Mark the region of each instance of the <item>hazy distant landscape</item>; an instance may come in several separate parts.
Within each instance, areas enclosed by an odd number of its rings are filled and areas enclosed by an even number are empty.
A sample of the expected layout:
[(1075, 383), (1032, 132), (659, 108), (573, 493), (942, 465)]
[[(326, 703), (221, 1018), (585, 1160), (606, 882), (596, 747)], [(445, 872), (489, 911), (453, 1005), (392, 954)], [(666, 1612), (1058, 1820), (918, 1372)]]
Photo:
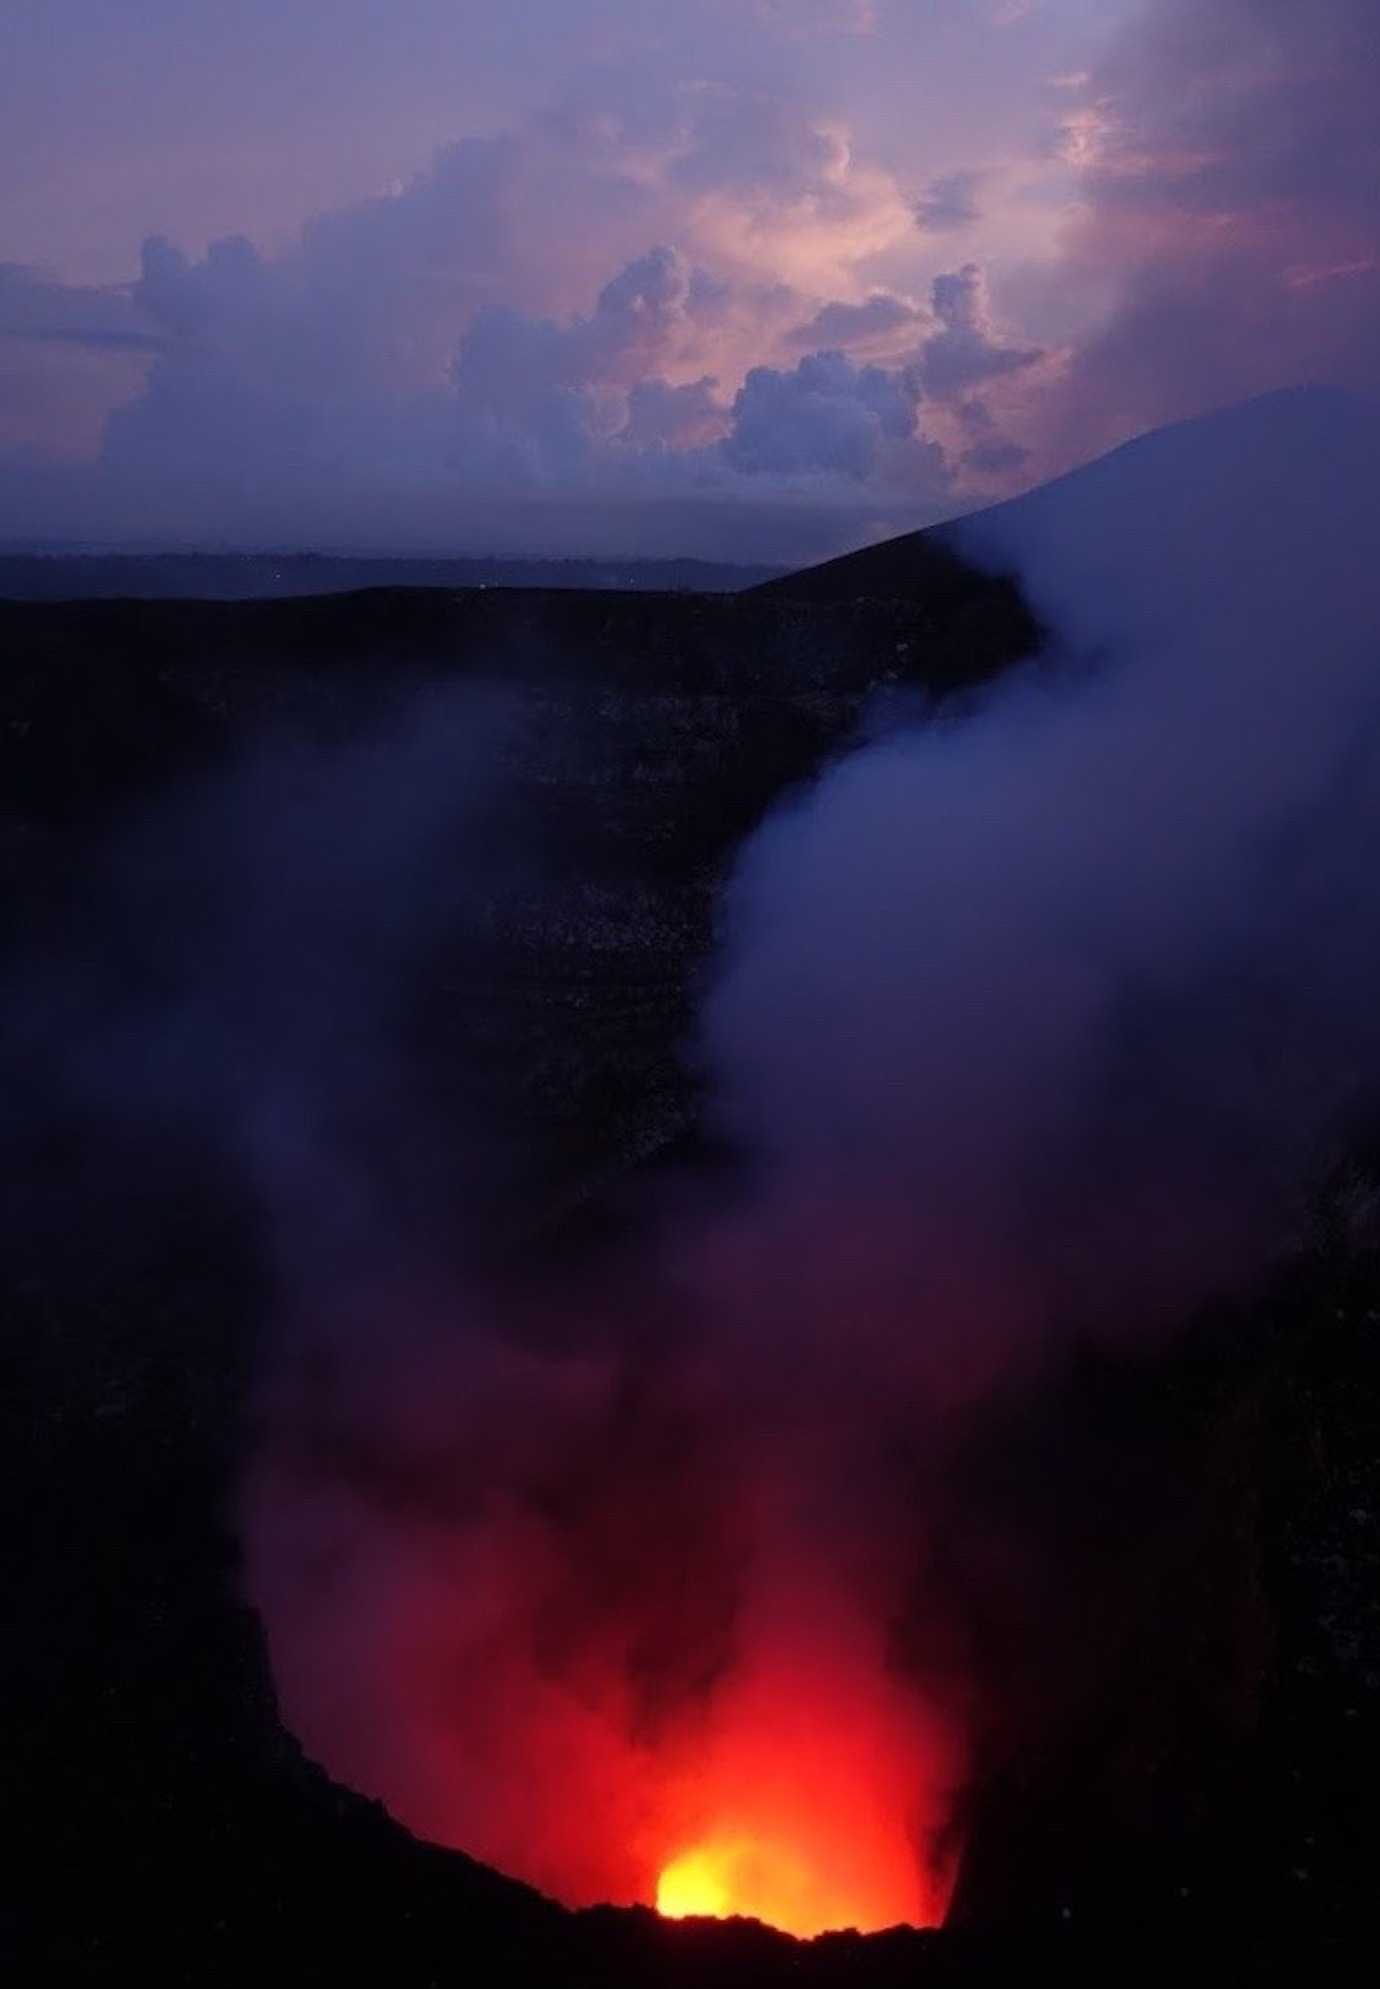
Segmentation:
[(107, 553), (64, 550), (7, 551), (0, 547), (0, 599), (53, 600), (108, 598), (255, 599), (348, 592), (370, 587), (475, 589), (488, 587), (693, 592), (735, 592), (777, 576), (779, 568), (722, 565), (698, 561), (633, 561), (399, 558), (312, 554)]

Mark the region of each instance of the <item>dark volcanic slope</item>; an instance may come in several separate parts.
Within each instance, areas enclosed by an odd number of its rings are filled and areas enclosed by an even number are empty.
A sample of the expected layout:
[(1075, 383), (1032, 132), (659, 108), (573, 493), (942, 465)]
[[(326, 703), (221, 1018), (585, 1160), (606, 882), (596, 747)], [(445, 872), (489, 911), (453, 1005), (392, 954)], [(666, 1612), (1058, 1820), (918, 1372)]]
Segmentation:
[(792, 574), (768, 580), (752, 590), (754, 598), (798, 601), (822, 606), (855, 601), (924, 601), (931, 613), (947, 622), (970, 614), (979, 625), (1004, 613), (1018, 615), (1025, 611), (1016, 586), (996, 583), (964, 562), (952, 543), (954, 527), (943, 525), (907, 534)]

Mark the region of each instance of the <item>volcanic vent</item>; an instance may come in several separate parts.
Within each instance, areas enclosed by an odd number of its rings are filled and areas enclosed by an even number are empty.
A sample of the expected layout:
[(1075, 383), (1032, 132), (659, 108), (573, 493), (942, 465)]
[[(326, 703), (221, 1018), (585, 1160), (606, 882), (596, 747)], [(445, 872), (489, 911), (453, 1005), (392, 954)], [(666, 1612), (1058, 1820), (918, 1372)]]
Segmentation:
[[(658, 1353), (648, 1374), (625, 1344), (584, 1340), (578, 1355), (471, 1337), (445, 1321), (424, 1333), (390, 1324), (386, 1370), (302, 1332), (300, 1389), (280, 1370), (248, 1501), (254, 1577), (288, 1721), (338, 1777), (378, 1795), (417, 1833), (458, 1847), (572, 1905), (654, 1903), (668, 1916), (747, 1914), (794, 1933), (938, 1922), (949, 1882), (941, 1842), (958, 1761), (954, 1732), (897, 1667), (886, 1630), (906, 1569), (885, 1545), (865, 1554), (845, 1490), (861, 1451), (862, 1426), (847, 1413), (820, 1417), (816, 1381), (781, 1398), (767, 1377), (706, 1359), (703, 1346)], [(372, 1319), (398, 1321), (408, 1302), (387, 1292)], [(380, 1346), (382, 1323), (350, 1334), (355, 1349)], [(322, 1358), (334, 1366), (323, 1410)]]

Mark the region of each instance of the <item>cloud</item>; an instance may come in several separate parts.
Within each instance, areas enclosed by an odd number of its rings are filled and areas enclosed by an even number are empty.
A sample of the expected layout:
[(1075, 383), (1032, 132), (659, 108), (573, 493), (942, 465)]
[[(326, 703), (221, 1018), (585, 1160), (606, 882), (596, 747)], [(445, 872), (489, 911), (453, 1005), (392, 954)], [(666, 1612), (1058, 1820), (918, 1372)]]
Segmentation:
[(603, 287), (592, 313), (566, 321), (532, 318), (502, 307), (480, 311), (463, 336), (453, 373), (462, 431), (472, 435), (476, 428), (505, 433), (521, 447), (530, 444), (557, 469), (583, 458), (599, 435), (621, 431), (626, 425), (626, 391), (641, 383), (665, 386), (656, 369), (673, 359), (689, 333), (693, 304), (692, 273), (674, 248), (657, 248), (636, 259)]
[[(455, 372), (462, 435), (471, 452), (507, 443), (506, 473), (551, 477), (579, 473), (612, 477), (639, 451), (658, 457), (679, 449), (683, 475), (722, 480), (725, 470), (756, 479), (828, 475), (862, 483), (879, 475), (911, 477), (915, 492), (943, 488), (940, 453), (916, 442), (918, 393), (905, 370), (855, 364), (839, 350), (812, 351), (792, 369), (753, 367), (729, 407), (719, 397), (711, 374), (675, 384), (660, 371), (696, 349), (696, 317), (702, 298), (714, 312), (720, 293), (699, 283), (678, 252), (663, 247), (637, 259), (603, 288), (593, 313), (563, 323), (497, 310), (480, 313), (462, 341)], [(916, 311), (880, 294), (859, 307), (834, 304), (792, 337), (842, 324), (858, 336), (914, 320)]]
[[(939, 11), (921, 33), (914, 9), (833, 0), (733, 10), (722, 0), (689, 24), (668, 4), (647, 10), (637, 46), (620, 42), (621, 0), (599, 12), (613, 52), (597, 73), (572, 62), (544, 110), (495, 104), (490, 131), (462, 136), (382, 194), (335, 202), (273, 247), (227, 231), (190, 256), (154, 231), (132, 282), (96, 289), (11, 264), (0, 275), (0, 445), (30, 452), (0, 475), (0, 529), (28, 531), (35, 500), (66, 524), (159, 533), (170, 519), (233, 541), (285, 516), (308, 541), (345, 529), (373, 538), (408, 527), (447, 544), (477, 508), (574, 479), (590, 529), (610, 522), (619, 479), (640, 477), (640, 503), (730, 474), (728, 408), (754, 367), (784, 373), (821, 351), (909, 368), (958, 470), (986, 479), (1047, 473), (1163, 420), (1310, 377), (1363, 388), (1380, 380), (1380, 98), (1369, 0), (1323, 0), (1305, 14), (1282, 0), (1157, 0), (1099, 10), (1098, 33), (1049, 7), (994, 35), (998, 7)], [(113, 418), (99, 465), (34, 481), (33, 452), (94, 457), (103, 405)], [(933, 117), (917, 128), (894, 80), (924, 53)], [(645, 257), (673, 254), (691, 293), (658, 299)], [(1008, 440), (964, 435), (954, 407), (980, 397)], [(961, 266), (935, 252), (964, 230)], [(948, 13), (984, 19), (980, 64), (973, 30)], [(774, 501), (766, 472), (756, 471), (754, 502)], [(634, 285), (625, 311), (608, 286)]]
[(792, 37), (833, 36), (871, 36), (878, 28), (879, 0), (752, 0), (753, 14), (764, 24)]
[(940, 327), (923, 345), (918, 363), (920, 379), (928, 393), (940, 399), (1028, 368), (1043, 356), (1039, 349), (1010, 346), (1001, 342), (993, 330), (984, 275), (978, 264), (967, 263), (958, 270), (936, 276), (932, 290), (932, 308)]
[(909, 240), (914, 222), (896, 174), (861, 154), (844, 120), (802, 115), (785, 101), (758, 93), (704, 86), (688, 97), (685, 134), (668, 169), (668, 184), (688, 202), (685, 236), (704, 259), (743, 279), (768, 271), (807, 295), (835, 296), (855, 288), (858, 272), (868, 261)]
[[(26, 511), (63, 480), (66, 463), (92, 457), (99, 447), (103, 426), (111, 405), (138, 392), (150, 358), (163, 344), (161, 332), (140, 313), (128, 289), (65, 285), (43, 270), (18, 263), (0, 264), (0, 462), (5, 451), (13, 452), (9, 480), (17, 529), (27, 530)], [(7, 478), (0, 467), (0, 492)]]
[(1116, 292), (1102, 323), (1075, 342), (1063, 392), (1047, 411), (1052, 457), (1086, 453), (1146, 426), (1290, 383), (1316, 379), (1364, 390), (1380, 386), (1380, 68), (1371, 0), (1328, 0), (1302, 11), (1283, 0), (1224, 0), (1207, 10), (1183, 0), (1158, 0), (1091, 69), (1075, 112), (1082, 138), (1076, 156), (1085, 210), (1067, 248), (1067, 281), (1092, 273)]
[(825, 305), (806, 322), (794, 328), (788, 335), (790, 344), (813, 351), (844, 348), (853, 345), (894, 344), (896, 336), (923, 321), (923, 316), (913, 305), (889, 293), (879, 291), (871, 294), (861, 303), (834, 301)]
[(734, 402), (732, 431), (721, 447), (728, 462), (749, 473), (794, 476), (820, 470), (864, 481), (875, 474), (885, 459), (905, 451), (938, 482), (939, 451), (916, 440), (918, 396), (907, 373), (871, 365), (859, 367), (841, 352), (824, 352), (805, 357), (791, 372), (764, 367), (752, 369)]
[(1002, 477), (1019, 470), (1029, 457), (1029, 451), (1002, 433), (991, 411), (981, 399), (975, 397), (960, 402), (955, 409), (961, 428), (970, 440), (961, 457), (963, 466), (978, 475), (986, 477)]
[[(914, 232), (895, 176), (859, 158), (845, 128), (755, 89), (709, 83), (631, 92), (618, 81), (571, 95), (518, 130), (456, 142), (397, 190), (312, 219), (287, 251), (268, 256), (243, 235), (217, 239), (197, 258), (157, 234), (145, 241), (138, 277), (99, 319), (79, 291), (26, 300), (26, 325), (137, 351), (146, 370), (108, 416), (98, 462), (44, 482), (36, 510), (28, 463), (0, 464), (0, 529), (114, 539), (167, 534), (232, 543), (466, 543), (475, 529), (571, 550), (549, 507), (563, 495), (589, 549), (604, 551), (636, 508), (641, 542), (660, 535), (646, 508), (696, 506), (695, 550), (730, 552), (742, 544), (744, 507), (787, 506), (762, 532), (777, 550), (788, 518), (801, 518), (801, 547), (816, 545), (795, 467), (771, 477), (766, 462), (809, 463), (818, 517), (859, 520), (869, 476), (885, 479), (887, 513), (923, 523), (938, 500), (935, 450), (899, 449), (877, 386), (807, 396), (815, 440), (807, 446), (797, 409), (795, 443), (739, 436), (730, 406), (751, 369), (855, 341), (877, 352), (915, 313), (859, 280), (866, 257)], [(733, 518), (714, 539), (713, 507)]]
[(970, 226), (982, 217), (976, 199), (976, 191), (984, 175), (974, 171), (952, 173), (932, 179), (915, 206), (915, 218), (924, 231), (935, 233), (951, 231)]
[(628, 393), (626, 424), (620, 434), (619, 441), (632, 449), (646, 452), (700, 447), (721, 436), (728, 413), (718, 396), (718, 382), (709, 375), (674, 387), (661, 378), (638, 381)]
[(0, 337), (85, 347), (97, 351), (157, 351), (165, 342), (160, 332), (138, 316), (137, 303), (127, 289), (68, 286), (41, 271), (22, 264), (0, 262)]
[[(0, 446), (25, 452), (0, 468), (0, 529), (33, 533), (35, 516), (99, 537), (187, 532), (233, 542), (289, 531), (296, 540), (452, 543), (478, 519), (520, 533), (520, 506), (566, 493), (593, 535), (653, 505), (799, 502), (799, 476), (834, 479), (827, 503), (851, 518), (866, 486), (890, 499), (871, 514), (920, 522), (968, 493), (1055, 470), (1154, 423), (1307, 377), (1363, 387), (1380, 379), (1380, 113), (1368, 7), (1328, 0), (1304, 22), (1278, 0), (1227, 0), (1208, 15), (1180, 0), (1156, 0), (1096, 58), (1071, 46), (1039, 73), (1044, 150), (1019, 165), (987, 146), (991, 172), (929, 170), (910, 182), (815, 90), (791, 97), (754, 76), (667, 84), (632, 68), (576, 83), (551, 107), (489, 135), (460, 138), (392, 191), (319, 214), (275, 253), (228, 234), (194, 257), (154, 234), (131, 285), (70, 287), (24, 265), (0, 273)], [(907, 376), (930, 440), (950, 450), (949, 475), (882, 432), (864, 399), (801, 388), (800, 361), (840, 351)], [(783, 380), (770, 418), (756, 388), (738, 424), (733, 400), (758, 368)], [(832, 41), (834, 66), (885, 45), (897, 23), (881, 12), (876, 37)], [(968, 227), (982, 255), (935, 268), (935, 242)], [(94, 454), (103, 405), (110, 414), (98, 463), (34, 466), (46, 438), (67, 458)], [(1019, 212), (1041, 245), (1022, 257), (999, 247)], [(767, 472), (768, 459), (815, 467)], [(548, 512), (539, 529), (566, 545)], [(979, 402), (993, 428), (972, 430)], [(815, 28), (845, 18), (821, 7)]]
[[(924, 398), (937, 404), (933, 418), (941, 439), (958, 441), (957, 466), (983, 481), (1015, 475), (1028, 460), (1029, 450), (1003, 432), (993, 411), (979, 392), (1029, 372), (1045, 356), (1041, 348), (1007, 344), (993, 324), (984, 270), (973, 262), (933, 278), (929, 314), (888, 292), (874, 292), (860, 304), (834, 300), (789, 334), (790, 342), (815, 348), (857, 346), (895, 361), (893, 377), (913, 408)], [(917, 345), (911, 343), (918, 329), (925, 334)], [(785, 389), (775, 384), (772, 392), (784, 395)]]

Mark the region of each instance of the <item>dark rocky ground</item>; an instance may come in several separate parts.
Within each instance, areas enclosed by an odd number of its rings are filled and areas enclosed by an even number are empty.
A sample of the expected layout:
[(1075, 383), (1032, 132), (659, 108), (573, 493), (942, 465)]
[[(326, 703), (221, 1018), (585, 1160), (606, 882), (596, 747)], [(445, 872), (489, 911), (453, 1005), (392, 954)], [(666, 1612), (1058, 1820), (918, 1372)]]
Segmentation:
[[(265, 1282), (249, 1210), (217, 1164), (122, 1129), (25, 1115), (25, 1072), (9, 1071), (4, 1361), (4, 1677), (0, 1685), (0, 1774), (10, 1826), (0, 1910), (18, 1982), (326, 1982), (628, 1985), (1116, 1980), (1175, 1969), (1227, 1983), (1295, 1973), (1341, 1981), (1371, 1939), (1380, 1666), (1380, 1279), (1364, 1170), (1338, 1175), (1293, 1266), (1260, 1304), (1207, 1317), (1160, 1357), (1087, 1362), (999, 1436), (1035, 1462), (1071, 1428), (1095, 1432), (1067, 1496), (1103, 1518), (1073, 1544), (1064, 1634), (1033, 1656), (1061, 1674), (1042, 1726), (992, 1736), (950, 1930), (799, 1945), (751, 1926), (668, 1926), (646, 1912), (569, 1914), (458, 1856), (423, 1845), (307, 1763), (277, 1720), (258, 1624), (239, 1603), (230, 1508)], [(323, 739), (349, 736), (437, 677), (499, 676), (524, 694), (517, 780), (531, 818), (565, 857), (491, 950), (429, 1052), (461, 1063), (482, 1040), (491, 1097), (531, 1159), (498, 1248), (577, 1249), (639, 1168), (696, 1149), (696, 1091), (678, 1056), (724, 860), (776, 794), (842, 745), (868, 693), (909, 683), (957, 693), (1029, 650), (1035, 631), (1012, 588), (973, 576), (929, 542), (868, 594), (855, 577), (729, 598), (425, 591), (274, 602), (0, 603), (0, 861), (21, 954), (72, 928), (95, 851), (155, 792), (213, 766), (267, 724)]]

